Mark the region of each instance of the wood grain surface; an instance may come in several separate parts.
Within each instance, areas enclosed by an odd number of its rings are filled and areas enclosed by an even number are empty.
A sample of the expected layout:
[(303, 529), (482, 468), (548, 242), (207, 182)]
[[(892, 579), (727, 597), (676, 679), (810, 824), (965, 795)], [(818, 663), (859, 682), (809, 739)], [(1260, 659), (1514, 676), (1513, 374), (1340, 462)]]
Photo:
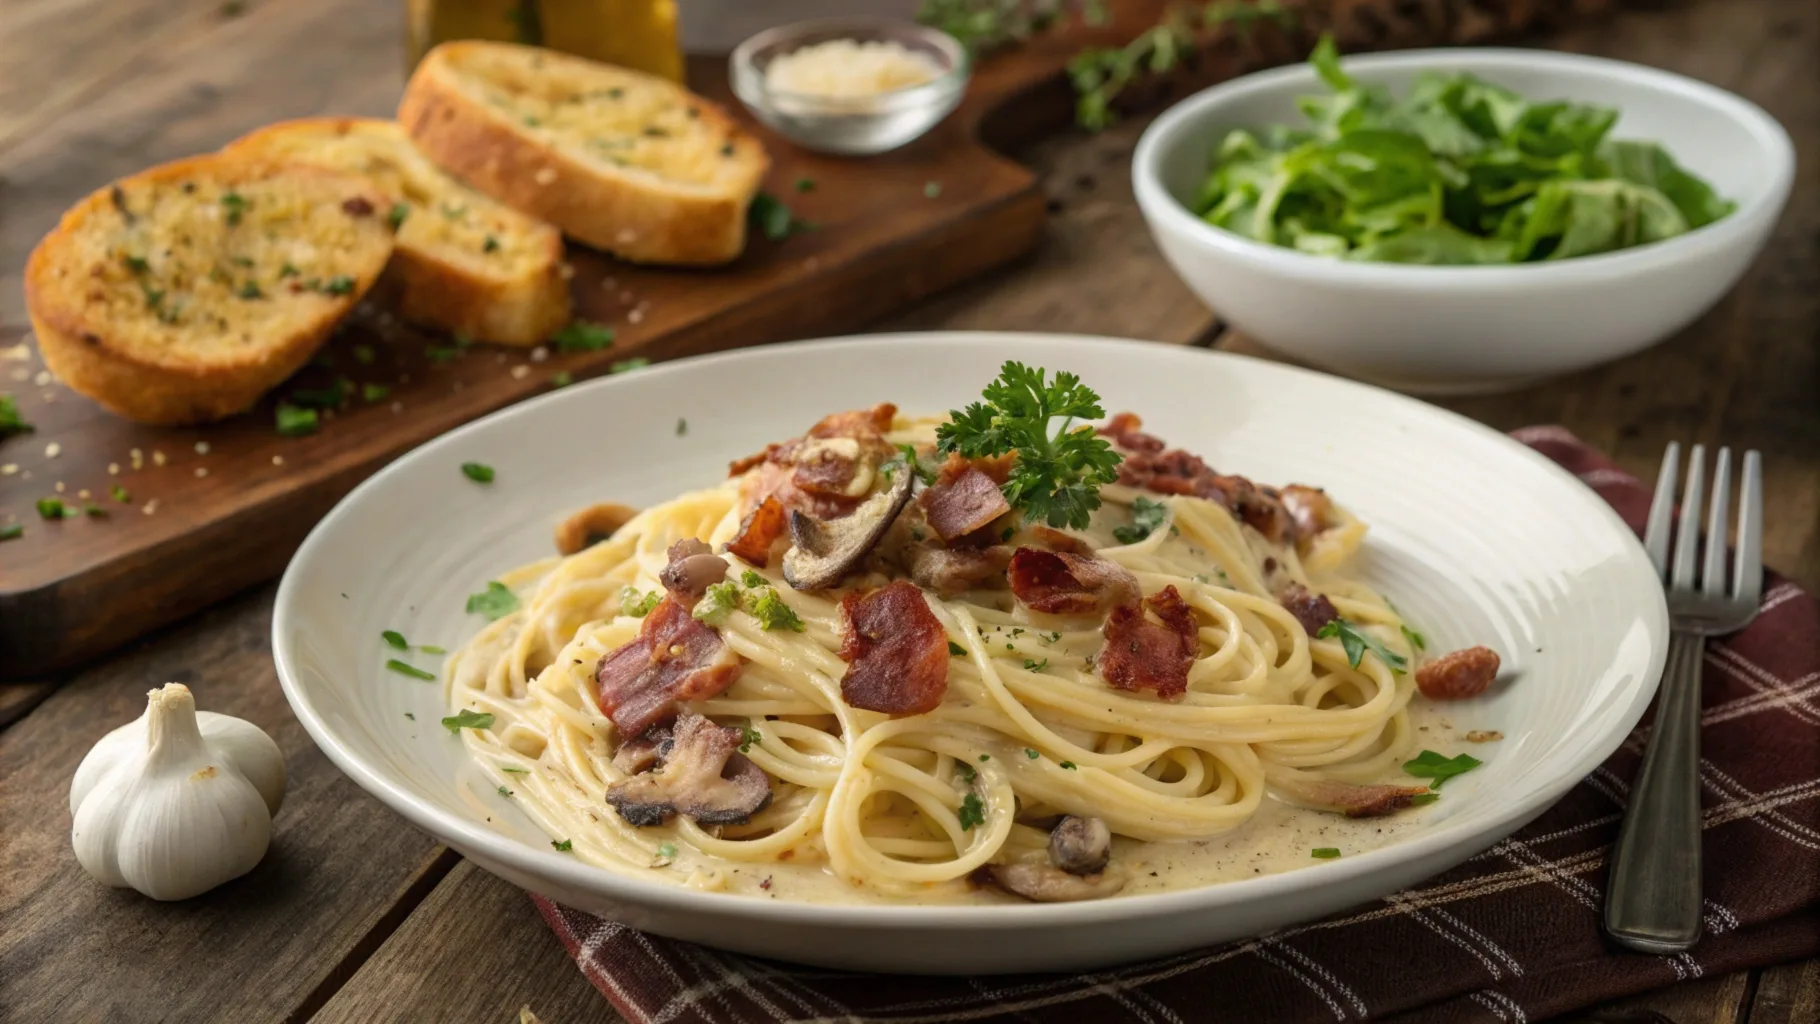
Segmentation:
[[(269, 663), (270, 584), (158, 633), (80, 675), (0, 688), (0, 1019), (43, 1021), (512, 1021), (527, 1004), (548, 1024), (611, 1024), (620, 1020), (566, 958), (522, 892), (437, 847), (356, 788), (311, 745), (285, 707)], [(1499, 428), (1558, 421), (1648, 475), (1666, 438), (1760, 445), (1769, 457), (1769, 564), (1820, 589), (1820, 82), (1820, 7), (1809, 0), (1710, 0), (1621, 15), (1607, 25), (1546, 37), (1546, 44), (1667, 66), (1742, 92), (1777, 115), (1795, 135), (1801, 165), (1794, 198), (1767, 252), (1727, 302), (1680, 337), (1636, 357), (1519, 393), (1442, 403)], [(18, 270), (17, 183), (43, 196), (57, 187), (42, 175), (79, 166), (72, 145), (123, 168), (161, 157), (164, 129), (190, 138), (224, 111), (250, 119), (334, 109), (382, 110), (398, 88), (397, 8), (389, 3), (256, 0), (243, 18), (224, 18), (214, 3), (22, 0), (0, 6), (0, 68), (24, 53), (40, 68), (72, 67), (85, 78), (79, 96), (0, 85), (0, 275)], [(271, 858), (249, 877), (191, 903), (165, 906), (96, 887), (75, 864), (68, 845), (68, 776), (93, 739), (138, 714), (145, 690), (169, 679), (192, 684), (208, 707), (253, 719), (283, 746), (291, 779)], [(1226, 331), (1161, 262), (1132, 203), (1126, 166), (1140, 121), (1098, 136), (1061, 136), (1016, 154), (1037, 171), (1050, 212), (1041, 247), (1029, 262), (973, 281), (878, 325), (881, 329), (966, 328), (1085, 331), (1258, 352), (1251, 342)], [(1560, 1023), (1809, 1024), (1820, 1019), (1820, 960), (1693, 982), (1619, 1002)], [(76, 23), (156, 8), (169, 30), (129, 42)], [(11, 319), (17, 288), (0, 280), (0, 320)], [(29, 148), (38, 171), (21, 178), (15, 158)], [(41, 146), (41, 130), (60, 132), (61, 144)], [(20, 44), (22, 24), (37, 32), (31, 45)]]

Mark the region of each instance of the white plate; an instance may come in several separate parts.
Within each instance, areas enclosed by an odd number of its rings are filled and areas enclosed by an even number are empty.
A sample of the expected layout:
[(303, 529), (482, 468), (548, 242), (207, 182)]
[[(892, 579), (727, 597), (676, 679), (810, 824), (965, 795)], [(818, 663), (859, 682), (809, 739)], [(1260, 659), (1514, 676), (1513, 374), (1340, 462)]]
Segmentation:
[[(501, 877), (560, 902), (653, 932), (765, 956), (838, 967), (906, 972), (977, 973), (1099, 967), (1251, 935), (1379, 897), (1461, 862), (1532, 819), (1613, 751), (1642, 714), (1661, 671), (1668, 626), (1663, 598), (1642, 548), (1592, 490), (1518, 443), (1455, 415), (1387, 392), (1282, 365), (1156, 344), (1042, 335), (950, 333), (875, 337), (771, 347), (687, 360), (563, 390), (487, 417), (404, 456), (351, 493), (312, 532), (285, 573), (274, 614), (273, 653), (288, 701), (313, 738), (339, 767), (398, 813)], [(1006, 358), (1077, 372), (1116, 410), (1137, 410), (1158, 435), (1201, 454), (1218, 468), (1269, 482), (1317, 482), (1371, 524), (1365, 573), (1444, 649), (1484, 641), (1503, 653), (1515, 683), (1466, 706), (1476, 727), (1503, 731), (1482, 769), (1456, 780), (1409, 839), (1383, 849), (1280, 874), (1188, 891), (1062, 905), (853, 907), (794, 904), (663, 887), (614, 875), (550, 850), (548, 839), (468, 767), (461, 745), (440, 726), (442, 687), (386, 672), (382, 629), (453, 648), (483, 623), (463, 613), (464, 597), (504, 570), (548, 554), (553, 526), (568, 510), (605, 499), (645, 505), (724, 478), (728, 460), (800, 432), (823, 413), (888, 400), (909, 411), (945, 411), (973, 399)], [(479, 487), (458, 471), (465, 460), (496, 466), (496, 482)]]

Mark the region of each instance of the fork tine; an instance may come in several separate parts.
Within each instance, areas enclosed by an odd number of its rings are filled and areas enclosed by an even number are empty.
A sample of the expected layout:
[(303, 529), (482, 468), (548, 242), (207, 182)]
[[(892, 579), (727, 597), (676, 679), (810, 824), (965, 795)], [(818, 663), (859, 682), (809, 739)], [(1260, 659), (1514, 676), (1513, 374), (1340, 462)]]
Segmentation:
[(1671, 529), (1680, 458), (1679, 442), (1670, 442), (1665, 451), (1647, 521), (1645, 547), (1659, 576), (1667, 578)]
[(1730, 490), (1731, 454), (1729, 447), (1721, 447), (1718, 452), (1713, 472), (1710, 506), (1701, 579), (1701, 589), (1704, 597), (1723, 598), (1726, 593), (1726, 551), (1729, 537), (1728, 508), (1732, 499)]
[(1757, 450), (1747, 450), (1744, 456), (1743, 467), (1743, 487), (1739, 513), (1739, 533), (1734, 574), (1734, 596), (1756, 603), (1760, 602), (1762, 590), (1762, 560), (1761, 555), (1763, 498), (1761, 456)]
[(1697, 584), (1695, 576), (1701, 514), (1704, 503), (1704, 445), (1696, 444), (1691, 449), (1685, 488), (1683, 493), (1680, 516), (1675, 536), (1672, 563), (1671, 590), (1687, 592), (1693, 591)]

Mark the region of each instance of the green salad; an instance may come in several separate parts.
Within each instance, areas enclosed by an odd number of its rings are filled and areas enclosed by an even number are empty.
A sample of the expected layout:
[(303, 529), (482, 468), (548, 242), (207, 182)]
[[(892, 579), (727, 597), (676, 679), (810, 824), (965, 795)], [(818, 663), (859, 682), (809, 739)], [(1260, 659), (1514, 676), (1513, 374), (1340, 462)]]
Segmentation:
[(1298, 99), (1311, 127), (1272, 126), (1261, 131), (1233, 130), (1220, 143), (1193, 208), (1206, 222), (1250, 238), (1313, 254), (1353, 260), (1423, 264), (1498, 264), (1561, 259), (1619, 250), (1680, 235), (1728, 215), (1736, 206), (1680, 167), (1658, 143), (1606, 138), (1619, 115), (1614, 109), (1566, 101), (1534, 102), (1469, 74), (1424, 73), (1401, 101), (1382, 88), (1360, 85), (1341, 70), (1332, 38), (1323, 38), (1309, 60), (1332, 93)]

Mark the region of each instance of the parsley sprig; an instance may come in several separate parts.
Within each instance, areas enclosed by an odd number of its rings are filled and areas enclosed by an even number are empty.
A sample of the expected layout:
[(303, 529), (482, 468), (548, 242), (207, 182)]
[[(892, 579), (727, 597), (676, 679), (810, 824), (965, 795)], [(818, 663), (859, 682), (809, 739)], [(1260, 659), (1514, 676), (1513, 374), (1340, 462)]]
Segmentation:
[[(1098, 395), (1074, 374), (1059, 370), (1051, 381), (1044, 370), (1007, 360), (999, 376), (982, 391), (983, 401), (950, 413), (950, 420), (937, 430), (937, 450), (972, 457), (991, 457), (1013, 452), (1018, 456), (1002, 489), (1007, 502), (1030, 518), (1055, 527), (1087, 528), (1091, 512), (1100, 506), (1099, 487), (1115, 480), (1122, 456), (1088, 426), (1072, 426), (1074, 420), (1105, 416)], [(1059, 418), (1060, 426), (1051, 433), (1050, 424)]]
[(1423, 750), (1417, 757), (1404, 763), (1403, 768), (1406, 773), (1414, 777), (1431, 779), (1430, 790), (1438, 790), (1445, 781), (1480, 766), (1483, 762), (1467, 754), (1462, 754), (1449, 758), (1431, 750)]
[(1395, 672), (1406, 672), (1408, 667), (1407, 658), (1391, 650), (1375, 637), (1365, 631), (1358, 625), (1343, 618), (1336, 618), (1328, 622), (1314, 635), (1318, 638), (1339, 638), (1351, 668), (1357, 668), (1360, 664), (1364, 653), (1368, 650), (1376, 655)]

